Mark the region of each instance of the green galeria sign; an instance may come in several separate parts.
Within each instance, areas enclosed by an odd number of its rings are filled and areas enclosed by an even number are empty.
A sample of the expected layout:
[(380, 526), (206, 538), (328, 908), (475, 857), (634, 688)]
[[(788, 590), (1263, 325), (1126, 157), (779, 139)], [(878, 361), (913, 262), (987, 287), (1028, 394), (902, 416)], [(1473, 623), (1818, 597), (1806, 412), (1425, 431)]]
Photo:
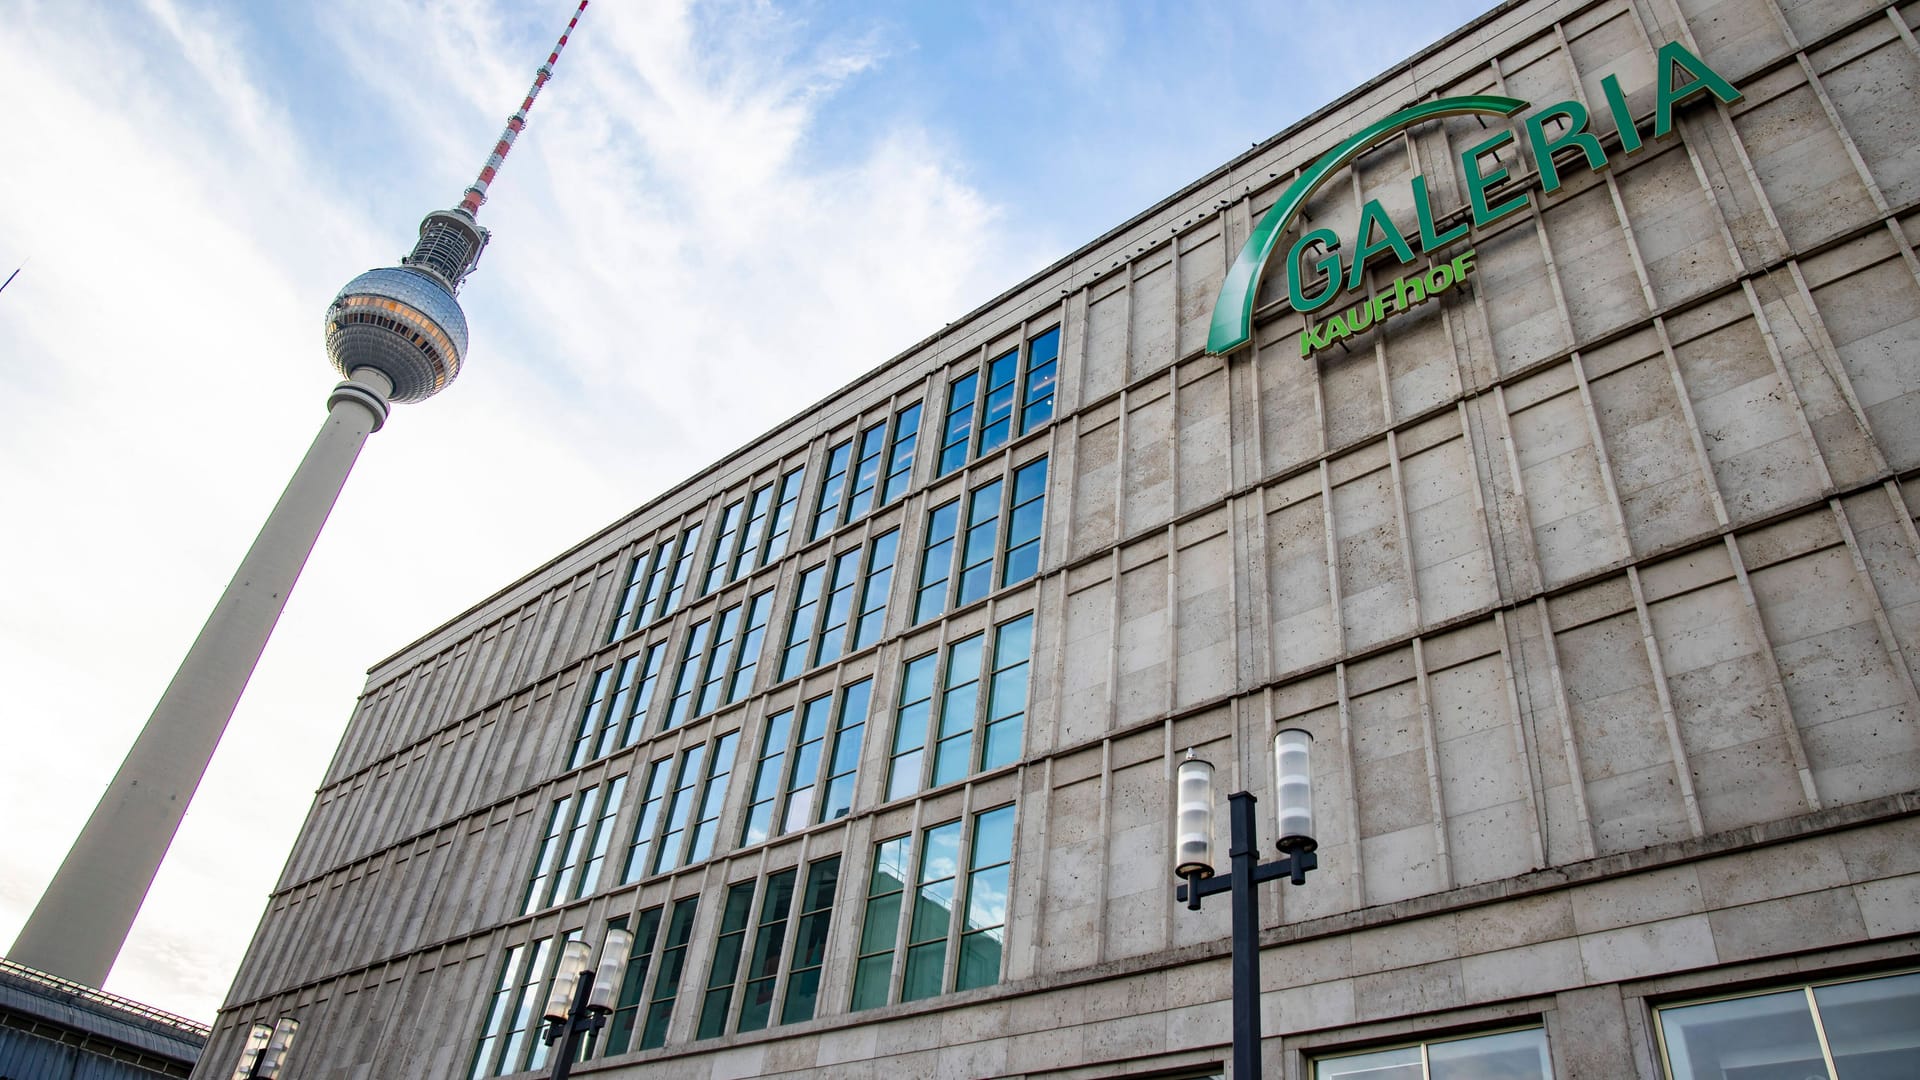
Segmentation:
[[(1416, 254), (1405, 230), (1390, 218), (1379, 200), (1368, 200), (1361, 208), (1358, 224), (1347, 248), (1331, 229), (1317, 228), (1303, 233), (1287, 251), (1288, 301), (1309, 320), (1299, 339), (1302, 358), (1423, 303), (1464, 280), (1475, 269), (1472, 249), (1400, 278), (1324, 320), (1313, 316), (1341, 295), (1361, 288), (1369, 261), (1388, 254), (1399, 264), (1412, 262)], [(1207, 351), (1224, 355), (1250, 341), (1254, 308), (1264, 270), (1278, 243), (1316, 191), (1358, 155), (1414, 125), (1444, 117), (1470, 115), (1509, 118), (1530, 107), (1528, 101), (1489, 95), (1438, 99), (1401, 110), (1359, 131), (1319, 158), (1289, 186), (1256, 225), (1226, 276), (1212, 315)], [(1490, 193), (1510, 176), (1505, 168), (1485, 161), (1515, 139), (1512, 130), (1500, 130), (1457, 156), (1470, 204), (1471, 220), (1439, 232), (1425, 174), (1410, 181), (1419, 254), (1432, 256), (1482, 228), (1528, 206), (1531, 194), (1520, 190), (1491, 205)], [(1569, 99), (1532, 113), (1522, 122), (1544, 195), (1553, 195), (1564, 183), (1556, 153), (1576, 150), (1590, 172), (1610, 166), (1584, 104)], [(1679, 43), (1674, 41), (1658, 50), (1654, 139), (1670, 134), (1676, 107), (1704, 92), (1730, 105), (1741, 100), (1740, 91)], [(1602, 90), (1620, 136), (1620, 154), (1634, 154), (1643, 144), (1615, 75), (1602, 79)], [(1549, 136), (1545, 127), (1554, 118), (1564, 119), (1564, 130)]]

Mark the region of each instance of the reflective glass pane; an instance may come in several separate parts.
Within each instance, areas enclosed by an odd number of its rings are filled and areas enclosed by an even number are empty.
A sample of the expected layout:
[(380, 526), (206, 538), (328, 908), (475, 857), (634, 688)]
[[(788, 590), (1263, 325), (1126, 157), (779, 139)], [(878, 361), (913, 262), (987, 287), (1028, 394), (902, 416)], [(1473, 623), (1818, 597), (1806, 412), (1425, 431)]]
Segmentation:
[(1314, 1080), (1424, 1080), (1424, 1071), (1421, 1061), (1421, 1047), (1415, 1046), (1321, 1060), (1315, 1063)]
[(1816, 1004), (1840, 1080), (1909, 1080), (1920, 1075), (1920, 972), (1815, 988)]
[(965, 935), (961, 940), (955, 990), (963, 990), (996, 984), (998, 978), (1002, 948), (999, 929)]
[(901, 899), (900, 894), (896, 893), (869, 900), (861, 936), (860, 951), (866, 953), (892, 949), (897, 931)]
[(1828, 1080), (1804, 990), (1798, 989), (1776, 993), (1660, 1010), (1658, 1016), (1675, 1080), (1721, 1080), (1729, 1076), (1744, 1080), (1804, 1080), (1809, 1077)]
[(909, 948), (901, 1001), (911, 1001), (937, 995), (941, 992), (941, 984), (945, 954), (945, 939)]
[(1544, 1029), (1532, 1029), (1430, 1044), (1427, 1049), (1430, 1080), (1551, 1080), (1552, 1072)]

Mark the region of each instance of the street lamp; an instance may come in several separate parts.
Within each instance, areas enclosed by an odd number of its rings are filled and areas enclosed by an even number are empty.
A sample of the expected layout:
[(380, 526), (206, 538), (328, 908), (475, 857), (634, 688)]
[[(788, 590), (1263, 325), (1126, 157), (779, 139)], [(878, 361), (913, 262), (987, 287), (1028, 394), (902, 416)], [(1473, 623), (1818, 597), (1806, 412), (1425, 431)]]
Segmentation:
[(1311, 734), (1298, 728), (1279, 731), (1274, 741), (1280, 858), (1265, 863), (1259, 860), (1253, 795), (1245, 790), (1230, 794), (1231, 870), (1223, 877), (1216, 877), (1212, 859), (1213, 825), (1213, 765), (1189, 755), (1178, 767), (1175, 786), (1176, 875), (1187, 883), (1176, 887), (1175, 897), (1197, 912), (1203, 898), (1227, 891), (1232, 915), (1232, 954), (1233, 1080), (1251, 1080), (1260, 1076), (1259, 962), (1257, 884), (1282, 878), (1302, 886), (1306, 873), (1318, 867), (1313, 832), (1310, 760)]
[(547, 1023), (544, 1040), (550, 1046), (561, 1041), (560, 1053), (555, 1054), (550, 1080), (567, 1080), (584, 1036), (605, 1026), (622, 969), (628, 960), (633, 936), (622, 928), (609, 929), (603, 942), (597, 972), (589, 967), (591, 949), (585, 941), (573, 940), (566, 944), (543, 1015)]
[(232, 1080), (278, 1080), (288, 1052), (300, 1025), (298, 1020), (290, 1016), (282, 1016), (271, 1026), (261, 1022), (253, 1023)]

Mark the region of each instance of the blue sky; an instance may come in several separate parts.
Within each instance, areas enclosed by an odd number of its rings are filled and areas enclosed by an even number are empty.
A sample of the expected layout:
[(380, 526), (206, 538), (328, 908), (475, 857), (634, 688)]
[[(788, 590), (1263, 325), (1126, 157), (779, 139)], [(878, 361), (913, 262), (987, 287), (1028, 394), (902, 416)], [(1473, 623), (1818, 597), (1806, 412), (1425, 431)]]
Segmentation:
[[(368, 444), (200, 791), (108, 988), (202, 1020), (215, 1013), (364, 680), (365, 668), (771, 425), (1477, 15), (1488, 2), (1149, 4), (688, 3), (594, 0), (480, 217), (496, 238), (462, 297), (475, 339), (461, 380), (433, 401), (403, 408)], [(331, 0), (325, 4), (118, 0), (0, 0), (0, 95), (16, 103), (0, 185), (0, 275), (27, 266), (0, 297), (0, 371), (12, 409), (0, 437), (0, 680), (10, 688), (0, 818), (17, 824), (0, 856), (0, 939), (10, 942), (319, 424), (333, 375), (320, 353), (320, 315), (341, 283), (406, 252), (421, 214), (456, 201), (572, 9), (570, 0)]]

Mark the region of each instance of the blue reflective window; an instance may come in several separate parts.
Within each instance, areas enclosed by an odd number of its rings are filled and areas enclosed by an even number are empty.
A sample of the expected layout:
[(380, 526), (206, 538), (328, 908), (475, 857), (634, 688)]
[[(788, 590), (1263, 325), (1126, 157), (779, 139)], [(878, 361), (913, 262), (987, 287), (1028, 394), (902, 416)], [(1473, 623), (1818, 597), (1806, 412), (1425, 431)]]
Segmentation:
[(1012, 436), (1019, 351), (1013, 350), (989, 362), (986, 368), (987, 385), (976, 456), (986, 453), (1007, 443)]
[(992, 569), (997, 546), (1001, 509), (1002, 483), (997, 480), (974, 490), (970, 493), (966, 529), (962, 542), (955, 603), (962, 605), (983, 597), (991, 590), (993, 583)]
[(1014, 474), (1009, 526), (1007, 530), (1006, 553), (1000, 580), (1000, 586), (1012, 585), (1034, 576), (1038, 569), (1047, 473), (1047, 460), (1043, 458), (1021, 467)]
[(860, 435), (853, 485), (842, 522), (857, 520), (871, 509), (879, 485), (885, 442), (886, 421), (872, 426)]
[(1031, 340), (1028, 347), (1027, 373), (1022, 396), (1020, 432), (1025, 435), (1051, 418), (1053, 414), (1060, 332), (1056, 327)]
[(917, 590), (913, 619), (915, 625), (945, 612), (953, 559), (954, 542), (959, 516), (959, 500), (955, 500), (930, 510), (924, 543), (920, 578)]
[(701, 590), (702, 594), (711, 592), (730, 579), (728, 574), (733, 564), (734, 549), (739, 539), (745, 508), (745, 500), (738, 500), (724, 508), (719, 534), (716, 537)]
[(941, 448), (936, 475), (944, 475), (966, 463), (972, 428), (977, 384), (977, 373), (970, 373), (952, 381), (949, 388), (948, 401), (944, 422)]
[(882, 505), (888, 504), (903, 495), (910, 483), (922, 406), (916, 403), (901, 410), (894, 419), (894, 431), (887, 458), (887, 472), (880, 499)]
[(791, 471), (782, 478), (780, 485), (779, 499), (774, 516), (772, 530), (768, 537), (765, 549), (759, 560), (759, 565), (766, 565), (785, 552), (797, 514), (797, 509), (804, 477), (804, 466)]
[(850, 440), (829, 449), (825, 478), (817, 498), (816, 508), (808, 539), (820, 539), (837, 526), (852, 456), (853, 444)]

